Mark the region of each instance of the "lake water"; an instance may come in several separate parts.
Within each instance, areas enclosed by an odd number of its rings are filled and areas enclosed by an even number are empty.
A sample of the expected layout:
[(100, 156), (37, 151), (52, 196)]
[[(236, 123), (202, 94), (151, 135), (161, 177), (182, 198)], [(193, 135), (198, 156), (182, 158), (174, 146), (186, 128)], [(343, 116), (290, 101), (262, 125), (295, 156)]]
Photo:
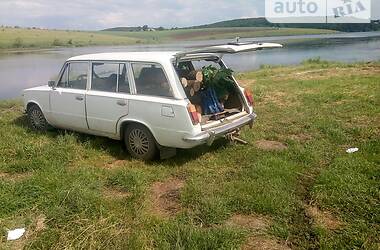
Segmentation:
[[(312, 35), (277, 37), (270, 37), (243, 39), (240, 41), (252, 41), (275, 42), (286, 43), (285, 47), (281, 49), (265, 50), (256, 52), (225, 56), (224, 60), (229, 67), (238, 72), (253, 70), (258, 69), (262, 64), (271, 65), (284, 65), (297, 64), (307, 59), (319, 57), (324, 60), (348, 62), (367, 61), (380, 61), (380, 32), (364, 32), (362, 33), (345, 33), (326, 35)], [(183, 50), (206, 45), (223, 44), (232, 40), (212, 40), (210, 41), (204, 41), (184, 42), (180, 44), (142, 45), (106, 47), (65, 48), (59, 49), (46, 50), (34, 52), (0, 54), (0, 99), (17, 98), (21, 96), (22, 89), (47, 84), (48, 79), (54, 79), (67, 58), (82, 54), (105, 52), (132, 51), (164, 51)], [(308, 41), (304, 39), (317, 39), (319, 40)]]

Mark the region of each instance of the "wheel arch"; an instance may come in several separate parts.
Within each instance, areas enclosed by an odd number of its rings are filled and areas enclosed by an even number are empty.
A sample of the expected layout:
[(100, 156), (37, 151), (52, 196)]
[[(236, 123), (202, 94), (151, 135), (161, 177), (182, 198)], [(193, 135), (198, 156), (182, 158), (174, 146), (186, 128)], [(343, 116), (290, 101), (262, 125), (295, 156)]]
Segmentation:
[(120, 140), (124, 141), (124, 134), (126, 130), (126, 128), (130, 125), (135, 124), (144, 126), (145, 128), (149, 130), (149, 131), (153, 136), (153, 137), (158, 145), (157, 138), (154, 132), (151, 128), (150, 126), (149, 126), (144, 122), (138, 120), (130, 119), (129, 119), (127, 120), (120, 121), (120, 125), (118, 127), (118, 134), (120, 138)]
[(25, 111), (27, 112), (31, 106), (36, 105), (43, 113), (43, 111), (40, 105), (35, 101), (28, 101), (28, 102), (25, 108), (27, 109)]

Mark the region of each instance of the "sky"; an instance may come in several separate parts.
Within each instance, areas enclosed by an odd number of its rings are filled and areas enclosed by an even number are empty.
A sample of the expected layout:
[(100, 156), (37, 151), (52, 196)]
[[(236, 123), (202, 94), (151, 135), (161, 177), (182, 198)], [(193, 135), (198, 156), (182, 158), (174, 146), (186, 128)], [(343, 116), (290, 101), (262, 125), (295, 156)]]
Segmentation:
[[(51, 28), (60, 29), (95, 30), (120, 26), (141, 26), (146, 24), (152, 27), (162, 26), (166, 28), (177, 27), (183, 27), (203, 24), (232, 19), (264, 16), (265, 12), (265, 4), (264, 0), (160, 0), (103, 0), (99, 1), (93, 0), (0, 0), (0, 25), (7, 25), (11, 26)], [(380, 19), (380, 0), (372, 0), (373, 19)]]

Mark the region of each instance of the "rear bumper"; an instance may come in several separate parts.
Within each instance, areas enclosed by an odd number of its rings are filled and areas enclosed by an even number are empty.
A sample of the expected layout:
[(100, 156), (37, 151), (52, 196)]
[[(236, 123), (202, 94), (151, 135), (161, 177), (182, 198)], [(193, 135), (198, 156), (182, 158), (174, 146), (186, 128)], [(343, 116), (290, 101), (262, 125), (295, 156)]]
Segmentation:
[(202, 132), (194, 136), (185, 137), (182, 139), (186, 142), (198, 145), (206, 143), (210, 145), (213, 143), (216, 138), (222, 137), (229, 133), (247, 125), (251, 127), (253, 126), (253, 123), (257, 117), (255, 113), (253, 113), (232, 121), (230, 121), (224, 125), (219, 126)]

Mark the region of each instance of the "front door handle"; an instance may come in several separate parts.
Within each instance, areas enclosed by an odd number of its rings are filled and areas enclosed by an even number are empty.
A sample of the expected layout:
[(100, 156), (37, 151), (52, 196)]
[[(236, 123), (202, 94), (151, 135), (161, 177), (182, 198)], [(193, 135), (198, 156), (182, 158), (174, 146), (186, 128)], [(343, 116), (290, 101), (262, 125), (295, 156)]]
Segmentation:
[(82, 96), (76, 96), (75, 98), (77, 99), (75, 100), (82, 101), (84, 100), (84, 97)]
[(122, 106), (126, 106), (127, 104), (128, 103), (124, 100), (118, 100), (117, 103), (117, 105)]

